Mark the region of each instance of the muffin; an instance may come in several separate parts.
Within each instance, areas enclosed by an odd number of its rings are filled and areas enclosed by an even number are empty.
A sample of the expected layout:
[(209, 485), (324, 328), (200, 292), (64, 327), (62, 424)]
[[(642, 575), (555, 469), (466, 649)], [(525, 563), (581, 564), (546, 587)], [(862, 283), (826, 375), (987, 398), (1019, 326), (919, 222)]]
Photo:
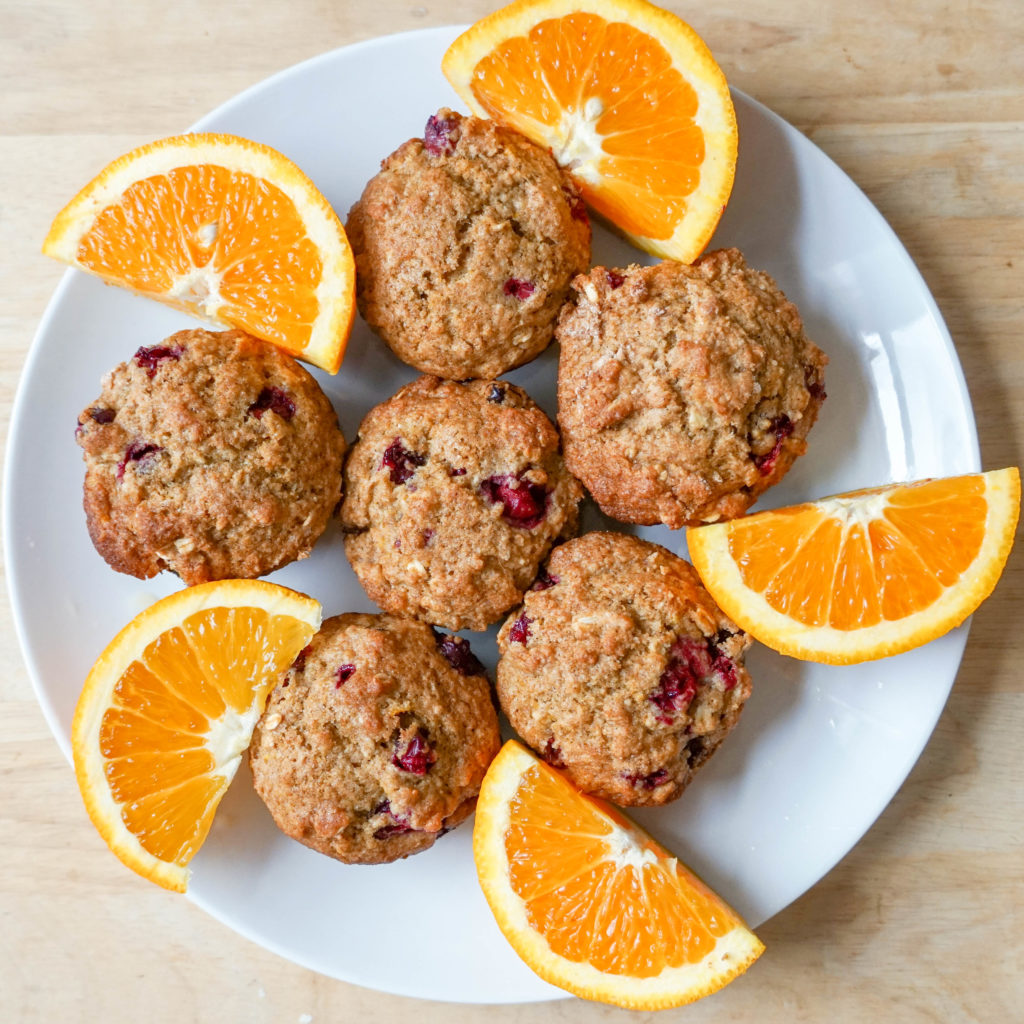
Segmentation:
[(384, 610), (454, 629), (483, 629), (520, 601), (554, 543), (576, 532), (582, 488), (562, 464), (557, 431), (544, 413), (521, 389), (501, 381), (446, 382), (435, 377), (420, 377), (368, 413), (345, 466), (345, 498), (341, 512), (347, 558), (369, 596)]
[(691, 266), (673, 262), (618, 271), (598, 267), (573, 282), (575, 301), (563, 309), (556, 332), (561, 348), (558, 381), (558, 412), (567, 466), (584, 484), (606, 514), (626, 522), (675, 528), (732, 518), (743, 513), (769, 487), (778, 482), (807, 447), (805, 439), (825, 397), (823, 373), (828, 358), (805, 336), (800, 316), (769, 276), (749, 267), (738, 250), (728, 249), (707, 254)]
[(250, 762), (256, 790), (281, 830), (308, 847), (347, 863), (383, 863), (421, 852), (472, 813), (484, 772), (501, 744), (488, 678), (463, 639), (436, 633), (426, 624), (384, 615), (344, 614), (327, 620), (272, 693), (252, 737)]
[(178, 332), (154, 347), (143, 347), (103, 378), (101, 394), (79, 415), (76, 436), (85, 460), (84, 505), (89, 533), (99, 554), (116, 570), (145, 580), (168, 568), (189, 585), (217, 579), (258, 577), (309, 554), (341, 499), (341, 468), (345, 445), (333, 408), (312, 376), (288, 354), (239, 330), (216, 332), (197, 329)]
[(350, 212), (346, 228), (357, 264), (358, 308), (369, 325), (403, 361), (423, 372), (453, 379), (495, 377), (536, 357), (551, 341), (554, 324), (574, 276), (589, 267), (591, 233), (586, 211), (576, 186), (546, 150), (511, 129), (488, 119), (466, 118), (445, 108), (429, 119), (424, 138), (411, 139), (385, 160)]
[(751, 641), (716, 605), (689, 564), (659, 546), (624, 534), (594, 531), (556, 548), (547, 568), (500, 630), (497, 690), (501, 706), (517, 733), (549, 763), (562, 769), (583, 790), (622, 805), (660, 805), (678, 797), (736, 724), (752, 685), (742, 659)]

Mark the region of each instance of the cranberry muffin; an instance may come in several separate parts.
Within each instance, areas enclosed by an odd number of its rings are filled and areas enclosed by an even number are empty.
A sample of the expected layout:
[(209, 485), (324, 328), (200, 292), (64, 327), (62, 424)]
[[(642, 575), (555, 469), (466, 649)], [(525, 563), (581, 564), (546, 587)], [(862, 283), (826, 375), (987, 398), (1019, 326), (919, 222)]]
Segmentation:
[(581, 479), (605, 513), (621, 521), (674, 528), (731, 518), (743, 513), (766, 489), (779, 481), (806, 447), (806, 439), (825, 397), (823, 373), (828, 358), (805, 336), (800, 315), (768, 275), (750, 268), (736, 249), (708, 253), (691, 266), (669, 261), (654, 266), (612, 270), (599, 267), (573, 281), (574, 300), (562, 310), (556, 333), (561, 346), (558, 383), (559, 420), (568, 467)]
[(554, 543), (576, 532), (582, 488), (563, 466), (556, 429), (544, 413), (520, 388), (501, 381), (448, 381), (422, 376), (373, 409), (363, 421), (345, 467), (345, 498), (341, 512), (347, 558), (369, 596), (386, 612), (410, 616), (452, 629), (483, 629), (520, 601)]
[(384, 863), (421, 852), (472, 813), (483, 776), (500, 745), (497, 716), (485, 672), (463, 639), (435, 632), (423, 623), (381, 615), (347, 614), (328, 619), (274, 690), (253, 735), (249, 756), (255, 787), (281, 831), (311, 848), (346, 863)]
[(677, 798), (733, 728), (751, 691), (751, 681), (742, 661), (751, 639), (723, 614), (688, 563), (659, 546), (624, 534), (594, 531), (556, 548), (546, 569), (500, 630), (497, 689), (502, 709), (517, 732), (548, 762), (562, 769), (584, 791), (629, 806), (662, 804)]
[(586, 211), (575, 185), (547, 151), (515, 131), (490, 120), (465, 117), (444, 108), (429, 119), (423, 139), (411, 139), (385, 160), (350, 212), (346, 227), (357, 265), (358, 308), (369, 325), (403, 361), (423, 372), (453, 379), (495, 377), (536, 357), (551, 341), (554, 324), (573, 277), (589, 267), (591, 233)]
[(167, 568), (191, 585), (215, 579), (258, 577), (309, 554), (341, 499), (341, 468), (345, 445), (333, 408), (313, 377), (288, 354), (239, 330), (216, 332), (197, 329), (178, 332), (155, 346), (142, 348), (104, 377), (100, 395), (79, 415), (76, 436), (85, 460), (84, 505), (89, 533), (98, 552), (117, 571), (145, 579)]

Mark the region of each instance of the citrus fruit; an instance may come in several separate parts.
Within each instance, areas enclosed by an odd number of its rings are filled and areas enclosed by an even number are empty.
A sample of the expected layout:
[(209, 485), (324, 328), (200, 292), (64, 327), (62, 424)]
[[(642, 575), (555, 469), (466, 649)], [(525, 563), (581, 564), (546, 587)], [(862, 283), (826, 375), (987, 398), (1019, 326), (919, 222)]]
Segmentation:
[(687, 539), (691, 558), (705, 585), (727, 615), (761, 642), (780, 652), (803, 659), (834, 664), (849, 664), (880, 658), (911, 649), (939, 637), (964, 621), (993, 590), (1011, 549), (1020, 506), (1019, 470), (1011, 469), (867, 489), (688, 530)]
[(325, 198), (292, 161), (265, 145), (229, 135), (198, 133), (168, 138), (142, 146), (112, 162), (70, 202), (56, 218), (43, 245), (43, 253), (116, 284), (208, 320), (241, 328), (333, 373), (339, 368), (354, 314), (354, 263), (343, 227)]
[(450, 46), (441, 63), (445, 74), (474, 114), (500, 119), (547, 148), (578, 183), (592, 208), (642, 249), (660, 256), (692, 263), (711, 237), (731, 192), (737, 153), (736, 119), (726, 79), (701, 38), (682, 19), (643, 0), (519, 0), (474, 24)]
[(652, 838), (602, 800), (582, 794), (561, 775), (515, 741), (508, 741), (488, 769), (478, 800), (473, 841), (478, 877), (500, 929), (518, 954), (540, 977), (577, 995), (630, 1008), (649, 1010), (681, 1005), (716, 991), (745, 970), (765, 948), (730, 908)]
[(107, 647), (89, 673), (77, 705), (72, 728), (72, 744), (77, 781), (91, 819), (112, 851), (130, 868), (166, 888), (184, 892), (190, 872), (186, 866), (207, 836), (216, 807), (237, 769), (270, 690), (320, 625), (320, 605), (311, 598), (264, 581), (228, 580), (193, 586), (157, 602), (130, 622)]

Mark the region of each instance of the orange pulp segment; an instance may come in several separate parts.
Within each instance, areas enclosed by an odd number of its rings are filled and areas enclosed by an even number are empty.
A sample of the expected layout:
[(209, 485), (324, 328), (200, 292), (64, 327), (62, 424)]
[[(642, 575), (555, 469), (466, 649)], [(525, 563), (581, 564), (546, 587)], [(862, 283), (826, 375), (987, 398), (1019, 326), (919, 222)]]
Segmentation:
[(330, 372), (338, 371), (354, 314), (354, 262), (340, 220), (313, 184), (290, 160), (268, 147), (234, 136), (200, 133), (170, 138), (138, 148), (110, 164), (57, 216), (42, 249), (45, 253), (120, 286), (208, 320), (240, 328)]
[(266, 582), (228, 580), (190, 588), (154, 604), (122, 630), (97, 661), (89, 675), (76, 708), (72, 736), (76, 774), (90, 817), (112, 850), (128, 866), (163, 886), (184, 892), (189, 872), (186, 866), (207, 837), (218, 804), (235, 773), (269, 692), (318, 627), (320, 611), (316, 601)]
[(578, 995), (629, 1007), (651, 1009), (680, 1005), (717, 990), (748, 967), (764, 948), (735, 912), (657, 842), (604, 801), (580, 793), (565, 778), (514, 741), (508, 741), (490, 767), (479, 798), (474, 836), (474, 853), (482, 888), (502, 931), (518, 953), (541, 977)]
[(848, 663), (886, 656), (917, 646), (949, 631), (970, 615), (994, 587), (1011, 548), (1019, 510), (1020, 487), (1018, 470), (1012, 469), (868, 489), (687, 531), (692, 560), (707, 587), (726, 613), (761, 641), (781, 652), (813, 660)]

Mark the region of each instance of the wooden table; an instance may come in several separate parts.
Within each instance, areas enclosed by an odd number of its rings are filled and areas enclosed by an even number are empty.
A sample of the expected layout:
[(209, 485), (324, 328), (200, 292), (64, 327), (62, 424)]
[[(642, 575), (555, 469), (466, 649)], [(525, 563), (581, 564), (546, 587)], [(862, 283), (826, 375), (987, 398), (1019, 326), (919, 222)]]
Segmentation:
[[(733, 82), (802, 129), (860, 184), (897, 231), (931, 287), (953, 334), (974, 400), (985, 468), (1021, 463), (1024, 443), (1024, 24), (1020, 0), (977, 0), (964, 4), (925, 0), (728, 0), (712, 6), (678, 2), (671, 4), (700, 30)], [(697, 1021), (819, 1022), (1010, 1022), (1024, 1015), (1024, 859), (1021, 855), (1024, 709), (1022, 617), (1024, 545), (1019, 545), (996, 595), (977, 613), (956, 687), (932, 740), (897, 797), (854, 851), (814, 889), (760, 929), (769, 951), (748, 975), (711, 1000), (658, 1018)], [(491, 8), (490, 0), (240, 3), (85, 0), (0, 0), (0, 429), (5, 433), (18, 377), (37, 323), (62, 270), (38, 254), (54, 212), (108, 160), (145, 140), (178, 132), (207, 110), (271, 73), (327, 49), (376, 35), (478, 18)], [(0, 780), (0, 1021), (57, 1021), (476, 1021), (480, 1008), (421, 1002), (380, 994), (315, 975), (253, 945), (183, 900), (133, 877), (101, 846), (87, 820), (71, 773), (42, 719), (7, 614), (0, 616)], [(491, 1022), (626, 1020), (621, 1011), (575, 1001), (490, 1008)]]

